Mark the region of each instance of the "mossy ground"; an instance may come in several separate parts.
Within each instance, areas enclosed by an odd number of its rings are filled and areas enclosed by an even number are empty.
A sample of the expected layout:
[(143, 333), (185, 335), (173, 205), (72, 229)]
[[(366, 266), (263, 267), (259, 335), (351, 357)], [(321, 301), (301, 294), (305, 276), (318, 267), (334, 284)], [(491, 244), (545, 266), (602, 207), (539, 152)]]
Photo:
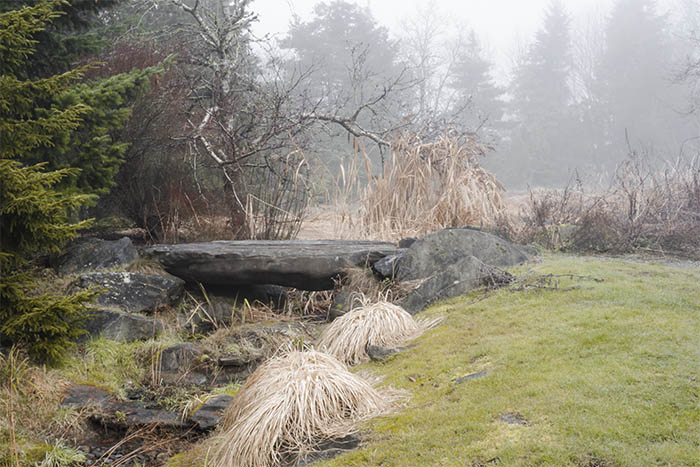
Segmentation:
[[(406, 408), (369, 425), (366, 445), (322, 465), (333, 466), (360, 465), (604, 465), (697, 465), (700, 461), (700, 381), (700, 268), (681, 268), (603, 259), (553, 256), (517, 272), (521, 274), (531, 269), (540, 274), (574, 274), (585, 278), (560, 278), (559, 290), (529, 288), (519, 291), (502, 289), (479, 301), (479, 294), (458, 298), (424, 312), (428, 315), (445, 315), (443, 324), (416, 341), (414, 347), (384, 363), (365, 366), (385, 378), (384, 384), (410, 391), (412, 397)], [(458, 378), (484, 370), (487, 376), (457, 383)], [(507, 424), (501, 417), (507, 414), (525, 424)]]

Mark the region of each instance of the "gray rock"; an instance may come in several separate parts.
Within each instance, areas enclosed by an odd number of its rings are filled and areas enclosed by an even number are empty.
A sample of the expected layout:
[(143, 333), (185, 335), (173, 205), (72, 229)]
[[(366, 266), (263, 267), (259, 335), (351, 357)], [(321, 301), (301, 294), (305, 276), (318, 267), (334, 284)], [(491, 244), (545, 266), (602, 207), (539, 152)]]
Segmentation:
[(406, 249), (398, 249), (396, 254), (387, 256), (379, 260), (372, 265), (372, 269), (383, 278), (390, 279), (394, 279), (396, 275), (401, 258), (405, 255)]
[(220, 395), (209, 400), (190, 416), (190, 420), (195, 423), (200, 430), (205, 431), (209, 431), (216, 427), (225, 410), (227, 409), (233, 400), (233, 397), (226, 395)]
[(501, 421), (507, 424), (514, 425), (527, 425), (528, 423), (524, 416), (517, 412), (507, 413), (503, 414), (499, 417)]
[(96, 270), (118, 267), (127, 265), (138, 258), (138, 253), (129, 238), (125, 237), (114, 241), (107, 241), (96, 238), (80, 238), (71, 243), (66, 249), (55, 261), (55, 267), (59, 274), (72, 274), (85, 271)]
[[(512, 244), (492, 234), (469, 228), (450, 228), (431, 234), (413, 243), (405, 253), (399, 264), (397, 278), (401, 280), (411, 280), (429, 278), (444, 271), (448, 266), (453, 265), (466, 258), (473, 257), (487, 265), (500, 268), (515, 266), (529, 260), (530, 256), (524, 248)], [(466, 274), (468, 279), (473, 274)]]
[(419, 239), (412, 237), (406, 237), (408, 238), (403, 238), (399, 241), (398, 246), (403, 249), (408, 248)]
[(76, 408), (100, 407), (106, 404), (112, 397), (109, 393), (91, 386), (83, 385), (76, 385), (68, 388), (65, 393), (65, 396), (61, 404), (63, 407)]
[(186, 371), (196, 366), (202, 355), (202, 351), (196, 344), (190, 343), (182, 343), (174, 345), (162, 350), (160, 354), (160, 365), (161, 371)]
[(229, 367), (243, 367), (256, 360), (251, 354), (247, 353), (240, 352), (238, 353), (228, 353), (218, 358), (217, 362), (219, 366), (228, 368)]
[(98, 305), (113, 308), (127, 312), (146, 313), (154, 311), (158, 306), (174, 304), (182, 295), (184, 291), (184, 281), (178, 278), (170, 276), (123, 272), (95, 272), (80, 275), (73, 285), (79, 288), (86, 289), (92, 287), (105, 289), (95, 300)]
[(123, 429), (137, 428), (149, 426), (157, 426), (161, 429), (167, 429), (186, 430), (192, 426), (192, 422), (188, 420), (183, 420), (179, 413), (160, 409), (146, 408), (142, 403), (135, 401), (127, 402), (114, 402), (104, 407), (104, 413), (94, 415), (95, 419), (102, 424)]
[(440, 300), (457, 296), (475, 289), (481, 286), (489, 275), (496, 273), (494, 269), (473, 256), (468, 256), (454, 263), (444, 267), (441, 272), (437, 273), (426, 279), (415, 289), (406, 296), (399, 304), (412, 315), (421, 311), (431, 304)]
[(124, 342), (131, 342), (139, 340), (146, 340), (154, 337), (163, 330), (163, 323), (159, 320), (141, 315), (133, 314), (111, 310), (90, 310), (92, 315), (88, 320), (86, 324), (86, 329), (89, 335), (93, 337), (97, 337), (101, 335), (106, 338)]
[(201, 349), (197, 344), (189, 343), (180, 343), (164, 349), (160, 352), (160, 379), (165, 384), (193, 385), (198, 386), (206, 385), (210, 379), (210, 370), (203, 358), (203, 353)]
[(315, 450), (297, 457), (289, 456), (282, 460), (282, 466), (286, 466), (302, 467), (309, 466), (322, 461), (329, 460), (344, 453), (358, 448), (362, 440), (359, 436), (352, 434), (341, 438), (334, 439), (322, 442)]
[(142, 402), (134, 401), (120, 402), (104, 391), (88, 386), (71, 386), (66, 391), (62, 406), (80, 409), (91, 407), (97, 407), (101, 409), (93, 414), (92, 418), (103, 425), (117, 427), (124, 429), (156, 425), (161, 428), (178, 429), (189, 429), (194, 423), (188, 420), (183, 421), (178, 413), (157, 409), (148, 408)]
[(274, 284), (306, 290), (331, 290), (335, 280), (345, 268), (370, 265), (388, 255), (395, 253), (396, 248), (392, 243), (365, 241), (217, 241), (212, 242), (172, 245), (156, 245), (143, 250), (144, 256), (157, 260), (168, 272), (186, 280), (208, 284), (232, 285), (255, 284)]
[(354, 306), (354, 293), (345, 289), (341, 289), (334, 292), (329, 311), (329, 321), (332, 321), (352, 310)]
[(483, 370), (478, 372), (467, 375), (461, 377), (456, 380), (456, 384), (461, 384), (467, 381), (484, 377), (488, 374), (488, 370)]
[(397, 354), (402, 350), (394, 348), (389, 348), (381, 346), (369, 345), (366, 350), (368, 355), (372, 361), (382, 361), (387, 359)]

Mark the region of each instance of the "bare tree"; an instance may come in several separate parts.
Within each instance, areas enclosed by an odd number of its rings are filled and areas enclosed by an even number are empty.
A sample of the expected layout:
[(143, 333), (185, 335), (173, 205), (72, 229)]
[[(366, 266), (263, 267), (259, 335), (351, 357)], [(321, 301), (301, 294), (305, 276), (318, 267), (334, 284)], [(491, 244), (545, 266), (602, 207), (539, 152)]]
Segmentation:
[[(265, 42), (256, 40), (251, 33), (251, 25), (257, 18), (249, 9), (252, 0), (171, 0), (171, 4), (178, 7), (190, 17), (187, 29), (191, 48), (180, 57), (182, 72), (188, 78), (190, 107), (186, 111), (188, 128), (182, 138), (188, 141), (195, 157), (217, 167), (226, 181), (226, 190), (231, 206), (231, 225), (244, 237), (269, 236), (271, 232), (283, 237), (293, 236), (308, 202), (308, 182), (305, 176), (309, 168), (302, 151), (307, 134), (317, 124), (335, 124), (355, 138), (365, 138), (381, 146), (388, 146), (394, 125), (377, 126), (378, 116), (385, 115), (390, 96), (406, 87), (404, 74), (376, 81), (376, 85), (353, 95), (354, 99), (338, 100), (329, 105), (325, 97), (309, 92), (307, 83), (316, 69), (292, 67), (271, 53)], [(348, 72), (358, 84), (367, 79), (368, 70), (364, 68), (361, 49)], [(266, 216), (277, 213), (279, 222), (292, 227), (278, 233)], [(270, 186), (286, 191), (282, 194), (270, 191)], [(286, 197), (294, 198), (297, 202), (291, 203)], [(257, 211), (264, 211), (266, 215), (258, 216)]]

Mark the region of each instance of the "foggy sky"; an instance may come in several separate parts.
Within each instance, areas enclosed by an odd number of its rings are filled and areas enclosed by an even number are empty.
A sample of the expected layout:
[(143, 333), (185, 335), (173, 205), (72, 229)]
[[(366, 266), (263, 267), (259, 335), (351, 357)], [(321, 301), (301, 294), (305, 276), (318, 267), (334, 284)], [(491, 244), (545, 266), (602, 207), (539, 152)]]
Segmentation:
[[(462, 24), (477, 31), (489, 55), (496, 63), (496, 78), (500, 81), (506, 81), (511, 57), (518, 45), (527, 43), (542, 23), (543, 11), (551, 0), (432, 0), (440, 14), (450, 19), (454, 28)], [(255, 27), (256, 34), (270, 34), (284, 36), (294, 13), (303, 18), (311, 17), (313, 6), (321, 0), (255, 0), (252, 7), (259, 16), (259, 22)], [(430, 4), (431, 0), (350, 0), (363, 6), (369, 5), (376, 20), (381, 24), (388, 27), (391, 33), (397, 35), (401, 33), (401, 23), (411, 16), (415, 16), (418, 9)], [(577, 28), (577, 22), (585, 21), (589, 14), (606, 15), (615, 0), (563, 0), (564, 5), (575, 21), (572, 27)]]

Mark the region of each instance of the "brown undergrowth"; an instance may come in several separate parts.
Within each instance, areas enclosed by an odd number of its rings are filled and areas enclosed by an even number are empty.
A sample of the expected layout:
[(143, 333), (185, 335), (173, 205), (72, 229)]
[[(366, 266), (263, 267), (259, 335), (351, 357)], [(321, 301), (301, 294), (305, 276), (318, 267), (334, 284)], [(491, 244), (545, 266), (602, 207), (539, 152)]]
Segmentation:
[(536, 242), (547, 248), (583, 252), (608, 253), (647, 252), (657, 254), (676, 254), (693, 257), (700, 257), (697, 233), (700, 229), (700, 159), (696, 158), (660, 168), (654, 166), (645, 158), (633, 153), (629, 158), (619, 165), (609, 188), (595, 190), (588, 187), (577, 177), (561, 190), (531, 190), (529, 201), (521, 214), (519, 223), (515, 225), (515, 238), (523, 243)]

